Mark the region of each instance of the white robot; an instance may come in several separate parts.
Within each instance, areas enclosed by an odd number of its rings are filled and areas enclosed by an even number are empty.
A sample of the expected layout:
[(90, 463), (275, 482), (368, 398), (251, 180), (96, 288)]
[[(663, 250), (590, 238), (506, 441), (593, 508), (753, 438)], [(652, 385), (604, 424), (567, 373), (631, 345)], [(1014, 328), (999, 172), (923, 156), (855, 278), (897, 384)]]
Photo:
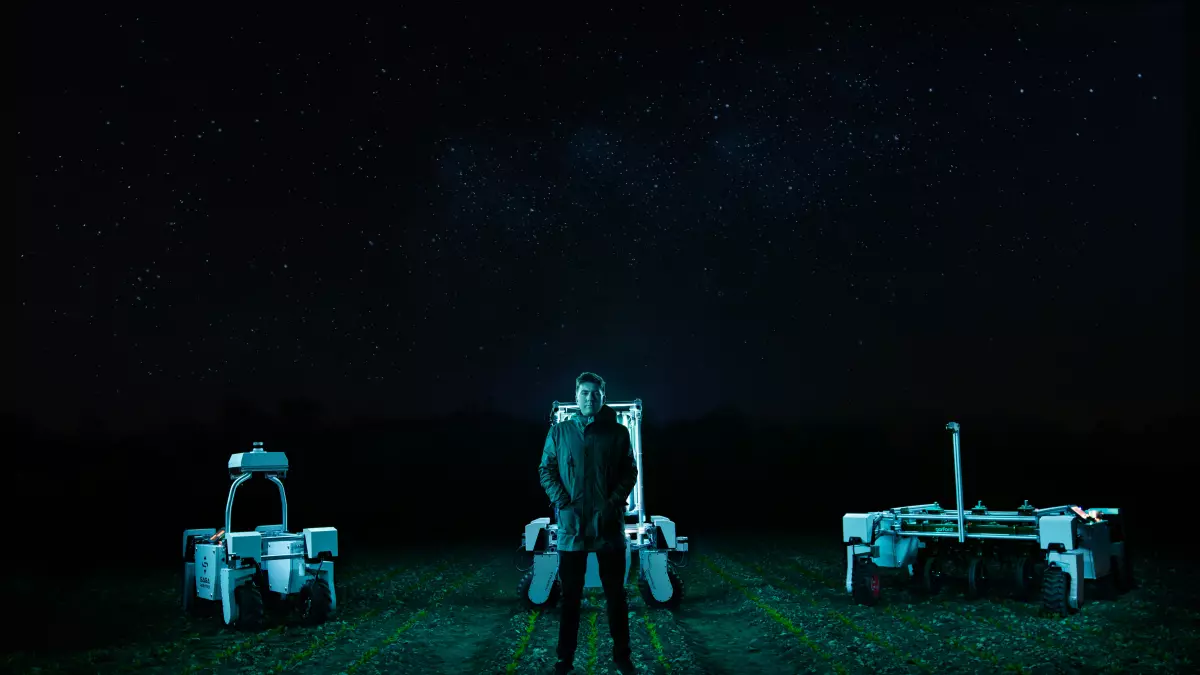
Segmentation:
[[(281, 478), (286, 476), (288, 462), (285, 452), (265, 452), (262, 442), (254, 442), (252, 452), (232, 454), (227, 464), (232, 482), (228, 493), (223, 529), (187, 529), (183, 535), (183, 605), (186, 612), (196, 608), (196, 600), (220, 605), (225, 624), (249, 631), (260, 630), (264, 617), (264, 593), (299, 600), (302, 619), (309, 624), (323, 623), (336, 609), (333, 560), (338, 554), (337, 529), (330, 527), (305, 529), (298, 534), (288, 532), (288, 508), (286, 494)], [(256, 527), (254, 531), (231, 532), (231, 516), (237, 488), (256, 474), (261, 474), (278, 486), (282, 505), (282, 524)]]
[(1132, 587), (1133, 581), (1126, 553), (1120, 508), (1085, 509), (1072, 505), (1036, 509), (1027, 502), (1014, 511), (990, 511), (980, 502), (972, 509), (964, 509), (959, 424), (951, 421), (946, 428), (952, 433), (957, 509), (948, 511), (934, 503), (894, 508), (877, 512), (844, 514), (843, 540), (847, 547), (846, 591), (860, 604), (875, 605), (881, 596), (880, 568), (902, 569), (928, 593), (938, 593), (948, 569), (964, 567), (969, 598), (985, 594), (996, 571), (1002, 570), (1021, 597), (1038, 596), (1045, 611), (1062, 617), (1079, 610), (1085, 602), (1085, 580), (1104, 580), (1117, 592)]
[[(635, 487), (626, 500), (625, 546), (626, 558), (625, 579), (627, 583), (634, 558), (638, 563), (639, 591), (648, 605), (659, 607), (676, 607), (683, 596), (683, 585), (674, 568), (684, 566), (688, 549), (688, 537), (677, 536), (675, 523), (664, 516), (647, 516), (644, 503), (641, 431), (642, 403), (640, 399), (627, 402), (606, 402), (616, 413), (619, 422), (629, 430), (638, 473)], [(540, 517), (526, 525), (520, 549), (532, 555), (533, 561), (519, 584), (519, 596), (527, 608), (553, 607), (560, 596), (557, 543), (557, 524), (551, 522), (551, 517)], [(566, 420), (580, 409), (578, 405), (554, 401), (549, 422), (553, 424)], [(584, 588), (602, 588), (596, 555), (592, 552), (588, 557)]]

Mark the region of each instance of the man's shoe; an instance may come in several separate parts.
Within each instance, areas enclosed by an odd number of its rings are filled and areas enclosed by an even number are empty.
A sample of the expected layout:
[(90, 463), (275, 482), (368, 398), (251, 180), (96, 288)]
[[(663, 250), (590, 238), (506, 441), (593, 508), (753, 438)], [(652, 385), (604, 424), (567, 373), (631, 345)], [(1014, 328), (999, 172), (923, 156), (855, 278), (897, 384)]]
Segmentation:
[(629, 656), (622, 659), (616, 659), (615, 663), (618, 670), (622, 675), (636, 675), (637, 670)]
[(552, 671), (554, 675), (567, 675), (574, 671), (573, 663), (564, 661), (559, 661), (555, 663)]

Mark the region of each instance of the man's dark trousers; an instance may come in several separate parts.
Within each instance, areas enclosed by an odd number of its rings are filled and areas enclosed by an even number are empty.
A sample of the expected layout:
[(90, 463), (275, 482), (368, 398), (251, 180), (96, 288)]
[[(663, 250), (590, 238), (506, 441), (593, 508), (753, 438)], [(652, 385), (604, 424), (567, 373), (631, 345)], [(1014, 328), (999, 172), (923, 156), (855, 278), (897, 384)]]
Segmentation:
[[(562, 589), (562, 602), (557, 656), (559, 661), (569, 663), (573, 661), (578, 642), (580, 612), (588, 555), (588, 551), (559, 551), (559, 570)], [(606, 601), (609, 626), (614, 645), (614, 659), (618, 660), (631, 657), (627, 601), (624, 587), (625, 565), (625, 551), (623, 547), (596, 551), (600, 577)]]

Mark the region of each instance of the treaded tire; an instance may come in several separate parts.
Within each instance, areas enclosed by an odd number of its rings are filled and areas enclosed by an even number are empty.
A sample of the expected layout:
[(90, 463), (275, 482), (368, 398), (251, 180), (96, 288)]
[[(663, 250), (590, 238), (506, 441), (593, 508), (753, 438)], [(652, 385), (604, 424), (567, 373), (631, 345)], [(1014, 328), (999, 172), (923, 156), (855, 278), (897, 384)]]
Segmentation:
[(1065, 617), (1070, 614), (1069, 593), (1071, 580), (1068, 574), (1061, 568), (1055, 565), (1051, 565), (1044, 570), (1042, 578), (1042, 611), (1050, 616)]
[(648, 606), (656, 608), (660, 608), (673, 609), (678, 607), (682, 600), (685, 592), (685, 587), (683, 582), (674, 569), (668, 569), (668, 578), (672, 587), (672, 595), (667, 601), (663, 602), (654, 598), (649, 585), (644, 577), (639, 579), (638, 586), (640, 594)]
[(557, 578), (554, 582), (546, 601), (542, 603), (535, 603), (530, 599), (529, 594), (533, 578), (533, 571), (531, 568), (520, 580), (518, 586), (518, 593), (523, 606), (527, 609), (547, 609), (556, 606), (560, 598), (561, 592), (561, 583)]
[(977, 599), (988, 593), (989, 583), (989, 577), (987, 567), (987, 562), (982, 556), (976, 556), (971, 559), (968, 568), (968, 586), (967, 597), (970, 599)]
[(238, 609), (238, 617), (235, 623), (236, 628), (243, 631), (256, 632), (262, 629), (264, 621), (265, 609), (261, 591), (252, 580), (238, 585), (234, 592), (234, 600)]
[(185, 603), (185, 612), (188, 616), (199, 619), (208, 619), (220, 617), (222, 613), (220, 601), (211, 601), (194, 597), (189, 602)]
[(1135, 588), (1135, 582), (1128, 556), (1123, 557), (1119, 556), (1112, 556), (1112, 575), (1114, 579), (1115, 590), (1120, 594), (1127, 593)]
[(930, 595), (937, 595), (942, 589), (943, 581), (942, 568), (937, 556), (930, 556), (924, 559), (920, 573), (921, 589)]
[(327, 582), (322, 578), (314, 578), (309, 580), (301, 590), (301, 619), (304, 624), (310, 626), (319, 625), (327, 621), (332, 612), (333, 604), (332, 592)]
[(859, 605), (874, 606), (880, 601), (882, 592), (880, 575), (878, 567), (874, 562), (868, 562), (861, 563), (856, 561), (852, 573), (852, 597)]
[(1013, 570), (1014, 592), (1017, 597), (1024, 600), (1031, 598), (1036, 590), (1038, 577), (1036, 571), (1035, 560), (1028, 556), (1023, 556), (1017, 559)]

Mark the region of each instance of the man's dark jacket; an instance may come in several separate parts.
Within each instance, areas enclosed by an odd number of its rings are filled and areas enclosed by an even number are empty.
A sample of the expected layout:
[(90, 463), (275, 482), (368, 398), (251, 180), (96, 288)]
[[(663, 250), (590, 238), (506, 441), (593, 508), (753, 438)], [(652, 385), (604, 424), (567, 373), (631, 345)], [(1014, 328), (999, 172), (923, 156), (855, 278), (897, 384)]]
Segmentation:
[(546, 438), (539, 468), (540, 482), (550, 500), (558, 510), (558, 549), (564, 551), (590, 551), (624, 546), (624, 519), (626, 500), (636, 483), (637, 467), (633, 454), (629, 430), (618, 422), (615, 411), (605, 404), (591, 420), (578, 414), (552, 426)]

